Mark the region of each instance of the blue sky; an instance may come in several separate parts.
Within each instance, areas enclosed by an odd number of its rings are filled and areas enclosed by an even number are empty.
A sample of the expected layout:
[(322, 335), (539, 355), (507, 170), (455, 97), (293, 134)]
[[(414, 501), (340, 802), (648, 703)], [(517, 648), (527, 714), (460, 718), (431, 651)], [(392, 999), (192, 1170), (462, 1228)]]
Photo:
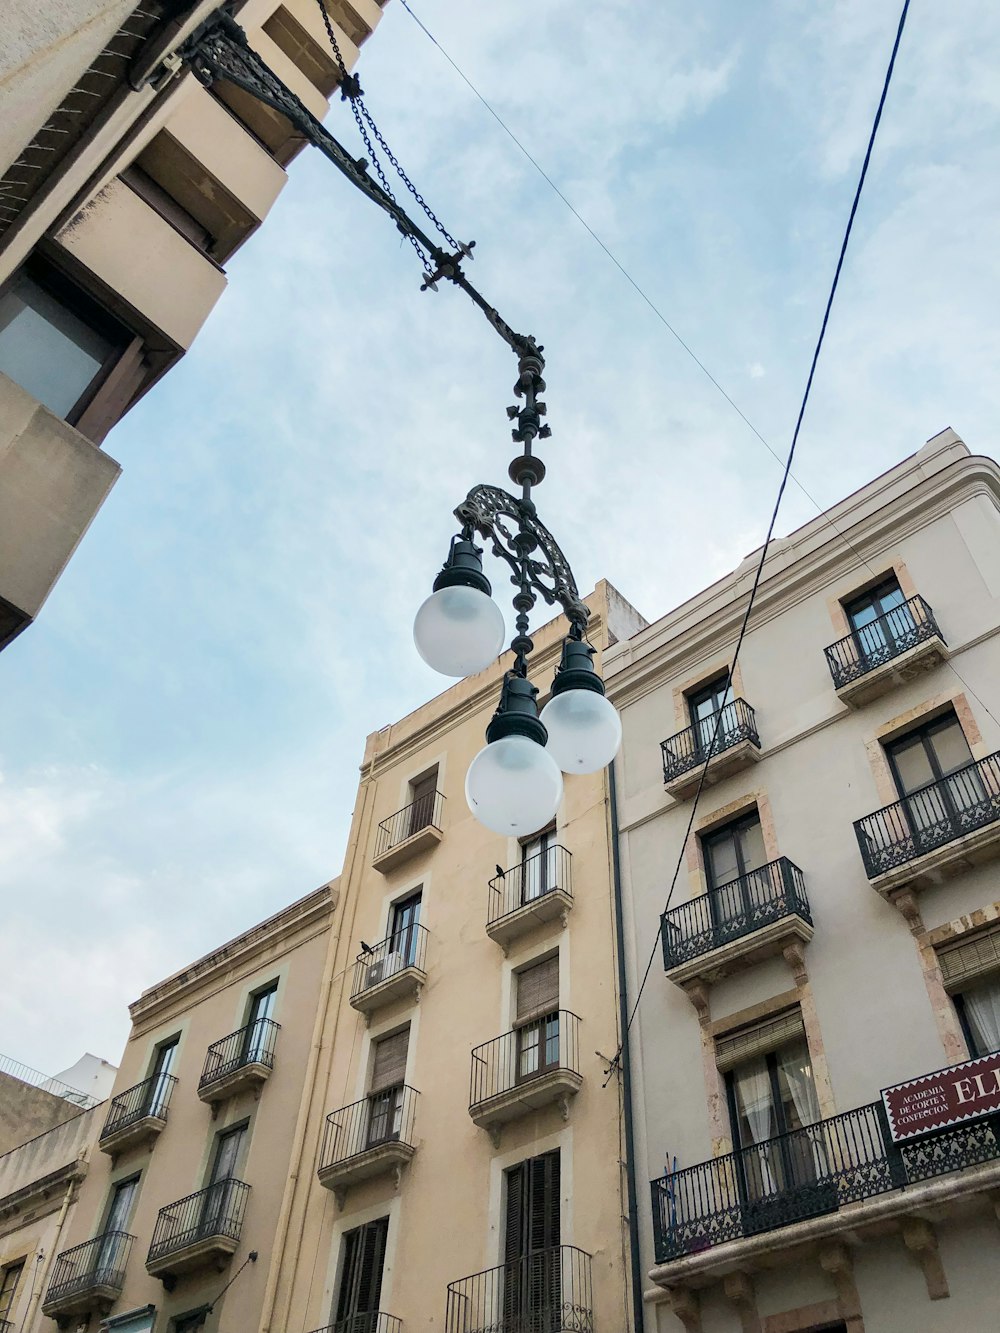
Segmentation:
[[(436, 693), (441, 682), (415, 657), (409, 629), (453, 531), (449, 512), (477, 480), (504, 484), (512, 450), (505, 416), (514, 358), (457, 291), (421, 294), (415, 256), (383, 218), (315, 153), (303, 154), (268, 222), (229, 265), (230, 286), (190, 354), (107, 440), (125, 472), (35, 625), (0, 656), (0, 892), (6, 905), (0, 1051), (53, 1072), (87, 1049), (116, 1060), (128, 1031), (127, 1004), (140, 990), (337, 874), (341, 864), (365, 736)], [(898, 16), (897, 0), (612, 1), (602, 4), (412, 0), (414, 9), (780, 455), (787, 446)], [(398, 4), (392, 2), (359, 67), (369, 104), (391, 144), (454, 235), (478, 241), (471, 275), (513, 326), (546, 344), (551, 439), (538, 503), (587, 589), (606, 576), (651, 619), (731, 568), (762, 539), (780, 472), (776, 463)], [(824, 507), (952, 425), (976, 452), (997, 452), (1000, 168), (1000, 14), (988, 0), (914, 1), (794, 473)], [(793, 486), (777, 529), (784, 533), (817, 511)], [(349, 113), (338, 101), (328, 124), (360, 153)]]

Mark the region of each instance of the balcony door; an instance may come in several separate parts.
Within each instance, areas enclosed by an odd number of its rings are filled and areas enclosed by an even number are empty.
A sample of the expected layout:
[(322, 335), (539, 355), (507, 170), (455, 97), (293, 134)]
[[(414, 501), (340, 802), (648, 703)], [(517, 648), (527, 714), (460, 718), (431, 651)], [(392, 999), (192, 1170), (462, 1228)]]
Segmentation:
[(555, 830), (549, 830), (521, 844), (521, 905), (536, 900), (554, 888), (558, 887), (556, 834)]
[(891, 577), (844, 606), (859, 660), (870, 665), (876, 665), (895, 656), (909, 644), (915, 624), (911, 611), (896, 579)]
[(695, 754), (700, 758), (725, 748), (724, 737), (725, 721), (719, 722), (719, 714), (732, 700), (732, 690), (729, 674), (727, 673), (687, 697), (690, 721), (693, 732)]
[(393, 905), (390, 938), (388, 949), (388, 956), (397, 955), (384, 969), (384, 975), (388, 976), (401, 969), (416, 965), (419, 940), (419, 923), (422, 895), (419, 891)]
[(24, 1261), (19, 1261), (8, 1265), (0, 1271), (0, 1325), (11, 1315), (17, 1287), (24, 1270)]
[(250, 1006), (243, 1053), (243, 1063), (268, 1062), (270, 1048), (270, 1021), (274, 1012), (278, 983), (274, 983), (253, 995)]
[(170, 1081), (179, 1046), (179, 1038), (174, 1037), (171, 1041), (164, 1043), (157, 1048), (149, 1080), (144, 1114), (161, 1118), (164, 1114), (164, 1109), (169, 1097)]
[(377, 1333), (378, 1318), (389, 1218), (384, 1216), (346, 1233), (343, 1240), (343, 1259), (333, 1333)]
[(402, 1129), (403, 1092), (408, 1050), (409, 1028), (376, 1042), (372, 1067), (368, 1109), (366, 1147), (370, 1148), (386, 1142), (398, 1140)]
[(139, 1182), (138, 1176), (115, 1185), (110, 1201), (95, 1266), (97, 1273), (111, 1275), (123, 1268), (127, 1242), (123, 1237), (127, 1231), (130, 1217)]
[(935, 834), (946, 834), (961, 826), (964, 814), (973, 810), (988, 798), (978, 770), (972, 766), (973, 758), (963, 730), (954, 713), (947, 713), (918, 728), (886, 747), (895, 782), (919, 850), (922, 840), (935, 845)]
[(560, 1156), (558, 1150), (522, 1162), (506, 1172), (506, 1201), (503, 1288), (503, 1321), (498, 1327), (522, 1333), (555, 1333), (564, 1328), (561, 1294), (560, 1249)]
[(229, 1229), (232, 1193), (231, 1182), (236, 1178), (247, 1128), (245, 1124), (220, 1133), (218, 1137), (208, 1187), (205, 1193), (199, 1225), (199, 1236), (207, 1236), (225, 1232)]
[(405, 836), (411, 836), (433, 823), (438, 774), (437, 769), (412, 783), (410, 789), (410, 801), (408, 826)]
[(769, 884), (766, 877), (757, 873), (766, 863), (767, 858), (759, 815), (756, 810), (704, 836), (702, 846), (709, 893), (709, 900), (715, 943), (720, 944), (737, 937), (753, 925), (757, 909), (769, 898)]
[(517, 1002), (515, 1026), (516, 1034), (516, 1081), (522, 1083), (560, 1065), (559, 995), (559, 959), (555, 955), (516, 974)]

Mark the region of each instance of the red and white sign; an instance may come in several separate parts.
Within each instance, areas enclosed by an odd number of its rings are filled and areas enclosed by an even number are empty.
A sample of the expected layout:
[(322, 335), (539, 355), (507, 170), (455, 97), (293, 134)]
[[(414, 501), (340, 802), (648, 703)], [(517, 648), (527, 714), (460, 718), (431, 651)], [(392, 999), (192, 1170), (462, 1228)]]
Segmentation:
[(1000, 1111), (1000, 1051), (882, 1090), (882, 1096), (893, 1140), (898, 1143), (926, 1133)]

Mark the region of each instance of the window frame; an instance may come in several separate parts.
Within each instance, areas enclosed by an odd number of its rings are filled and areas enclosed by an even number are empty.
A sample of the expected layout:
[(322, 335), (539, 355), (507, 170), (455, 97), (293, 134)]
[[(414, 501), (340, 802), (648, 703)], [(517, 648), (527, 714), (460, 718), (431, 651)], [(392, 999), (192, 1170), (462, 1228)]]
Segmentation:
[[(976, 762), (969, 740), (956, 709), (952, 705), (947, 708), (883, 742), (882, 746), (899, 801), (906, 802), (928, 787), (938, 784)], [(970, 761), (947, 773), (942, 772), (936, 753), (927, 743), (928, 737), (938, 730), (953, 724), (957, 727), (965, 742), (970, 754)], [(905, 745), (911, 745), (916, 739), (920, 741), (933, 776), (930, 782), (907, 793), (903, 785), (896, 758), (897, 752)]]
[[(0, 1320), (6, 1319), (13, 1310), (18, 1288), (27, 1265), (27, 1256), (20, 1259), (8, 1262), (0, 1268), (0, 1303), (6, 1296), (7, 1300), (5, 1307), (0, 1308)], [(15, 1274), (13, 1282), (8, 1288), (7, 1283), (11, 1274)]]

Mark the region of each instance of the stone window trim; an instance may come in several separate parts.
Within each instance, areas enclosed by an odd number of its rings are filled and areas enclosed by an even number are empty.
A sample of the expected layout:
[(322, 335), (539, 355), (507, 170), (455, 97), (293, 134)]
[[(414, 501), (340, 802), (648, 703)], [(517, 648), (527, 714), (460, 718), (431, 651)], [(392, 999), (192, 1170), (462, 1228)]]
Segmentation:
[(693, 676), (673, 687), (672, 691), (675, 726), (676, 731), (686, 730), (691, 724), (687, 698), (725, 674), (729, 674), (731, 694), (734, 699), (744, 697), (742, 671), (740, 663), (732, 664), (730, 658), (726, 657), (716, 660), (700, 670)]
[(843, 638), (851, 634), (851, 626), (846, 610), (846, 605), (887, 580), (894, 577), (907, 601), (919, 592), (904, 561), (898, 557), (889, 557), (870, 567), (878, 571), (862, 581), (845, 584), (841, 589), (827, 597), (827, 606), (836, 640)]
[(955, 713), (974, 759), (984, 758), (989, 753), (964, 690), (956, 690), (930, 697), (881, 725), (865, 743), (866, 750), (878, 797), (882, 805), (892, 805), (900, 799), (885, 747), (906, 734), (950, 711)]
[(781, 855), (769, 799), (766, 791), (759, 789), (744, 794), (725, 805), (705, 814), (695, 822), (686, 850), (686, 858), (690, 887), (690, 897), (698, 897), (708, 892), (708, 881), (702, 842), (703, 837), (755, 811), (759, 819), (768, 863)]

